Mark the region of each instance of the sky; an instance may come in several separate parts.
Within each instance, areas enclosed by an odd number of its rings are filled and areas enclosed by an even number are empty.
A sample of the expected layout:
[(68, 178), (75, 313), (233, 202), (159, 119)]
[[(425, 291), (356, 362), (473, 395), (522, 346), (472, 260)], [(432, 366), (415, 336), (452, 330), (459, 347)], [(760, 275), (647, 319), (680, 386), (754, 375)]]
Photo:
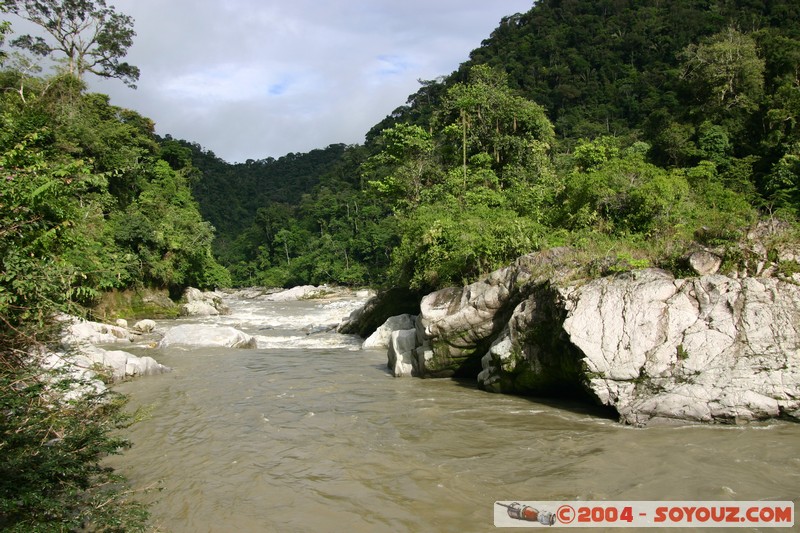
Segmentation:
[(310, 151), (336, 143), (361, 144), (367, 131), (407, 100), (419, 87), (418, 79), (427, 80), (452, 73), (498, 25), (502, 17), (529, 10), (534, 2), (530, 0), (108, 0), (118, 11), (134, 17), (135, 39), (125, 60), (142, 70), (136, 91), (128, 88), (120, 81), (87, 77), (90, 90), (110, 95), (112, 104), (137, 111), (156, 122), (156, 133), (195, 142), (230, 163)]

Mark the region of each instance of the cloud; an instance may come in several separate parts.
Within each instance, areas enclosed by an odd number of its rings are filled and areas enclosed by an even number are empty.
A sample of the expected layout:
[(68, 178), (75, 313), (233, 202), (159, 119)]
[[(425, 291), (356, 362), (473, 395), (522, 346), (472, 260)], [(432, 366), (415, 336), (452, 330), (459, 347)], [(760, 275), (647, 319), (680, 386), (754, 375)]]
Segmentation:
[(290, 152), (302, 152), (336, 143), (361, 143), (365, 133), (419, 88), (417, 80), (450, 74), (495, 29), (502, 17), (530, 9), (532, 0), (467, 0), (407, 1), (385, 0), (138, 0), (114, 0), (115, 8), (134, 17), (137, 36), (126, 60), (142, 69), (137, 91), (132, 91), (116, 80), (89, 80), (91, 89), (109, 94), (114, 104), (135, 110), (155, 120), (158, 133), (197, 142), (229, 161), (278, 157)]

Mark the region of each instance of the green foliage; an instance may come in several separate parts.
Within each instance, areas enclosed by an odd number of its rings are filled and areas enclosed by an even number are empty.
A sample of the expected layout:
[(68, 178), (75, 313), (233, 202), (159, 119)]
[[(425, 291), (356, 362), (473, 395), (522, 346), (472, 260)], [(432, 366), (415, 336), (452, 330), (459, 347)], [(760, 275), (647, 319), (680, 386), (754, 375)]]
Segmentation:
[(127, 498), (121, 478), (100, 464), (103, 457), (128, 445), (113, 433), (127, 424), (120, 397), (94, 394), (91, 385), (54, 371), (42, 371), (35, 355), (59, 325), (52, 323), (57, 312), (81, 313), (107, 289), (157, 285), (177, 291), (189, 284), (206, 288), (231, 282), (226, 271), (211, 255), (212, 227), (201, 218), (186, 177), (192, 169), (175, 170), (159, 157), (150, 121), (131, 111), (110, 106), (107, 96), (86, 94), (81, 83), (71, 75), (45, 79), (23, 77), (15, 71), (0, 72), (0, 210), (0, 529), (14, 531), (142, 531), (147, 514), (145, 509)]
[(465, 283), (504, 265), (520, 255), (538, 249), (542, 239), (543, 228), (528, 218), (517, 216), (513, 211), (476, 206), (463, 210), (456, 206), (439, 204), (420, 207), (401, 221), (402, 241), (393, 253), (392, 278), (396, 283), (416, 289), (427, 290), (453, 284)]
[(796, 217), (800, 216), (800, 143), (795, 143), (789, 149), (773, 166), (766, 180), (766, 187), (770, 199), (780, 208), (787, 210)]
[[(214, 249), (225, 264), (235, 264), (242, 259), (236, 243), (237, 238), (250, 229), (251, 225), (258, 225), (256, 218), (259, 210), (274, 204), (288, 204), (297, 205), (305, 194), (309, 193), (325, 176), (346, 181), (348, 187), (360, 182), (355, 169), (361, 158), (361, 148), (337, 144), (305, 154), (291, 153), (277, 159), (249, 160), (243, 163), (228, 164), (196, 144), (167, 137), (160, 140), (162, 156), (176, 169), (182, 168), (190, 169), (189, 178), (193, 196), (197, 199), (202, 217), (217, 229)], [(191, 166), (186, 167), (187, 157), (191, 160)], [(253, 243), (252, 249), (257, 249), (260, 243)]]
[[(697, 44), (693, 43), (687, 46), (680, 55), (683, 65), (682, 77), (690, 83), (693, 92), (700, 105), (694, 108), (695, 112), (713, 120), (729, 122), (756, 110), (763, 95), (765, 62), (763, 58), (759, 57), (756, 42), (752, 37), (743, 34), (732, 27), (725, 30)], [(729, 125), (734, 129), (744, 126), (735, 122)]]
[(188, 146), (201, 177), (191, 182), (204, 214), (222, 229), (215, 246), (239, 284), (362, 283), (430, 288), (471, 280), (523, 253), (545, 246), (568, 245), (578, 248), (599, 274), (651, 265), (673, 268), (691, 241), (728, 247), (765, 212), (795, 218), (799, 210), (800, 80), (800, 9), (795, 2), (672, 2), (550, 1), (536, 2), (529, 12), (505, 18), (493, 33), (453, 74), (422, 83), (418, 92), (368, 133), (366, 147), (336, 145), (307, 154), (288, 154), (285, 158), (228, 165), (186, 143), (162, 142), (162, 152), (175, 170), (186, 163)]
[(383, 130), (377, 143), (383, 149), (362, 165), (362, 171), (368, 180), (368, 185), (397, 209), (419, 204), (423, 188), (428, 187), (437, 180), (435, 174), (439, 168), (434, 159), (434, 145), (432, 135), (418, 126), (399, 123), (396, 127)]
[(73, 400), (64, 400), (58, 391), (68, 391), (80, 387), (92, 390), (90, 384), (39, 369), (35, 365), (17, 360), (4, 348), (0, 361), (0, 423), (0, 527), (5, 531), (26, 532), (51, 532), (86, 530), (121, 531), (144, 531), (148, 514), (146, 508), (124, 494), (124, 479), (100, 463), (106, 455), (119, 453), (131, 444), (115, 435), (116, 431), (129, 425), (132, 418), (123, 412), (124, 398), (109, 392), (100, 394), (90, 393)]
[(27, 34), (17, 37), (12, 44), (36, 56), (49, 56), (64, 60), (66, 72), (80, 78), (87, 72), (103, 77), (118, 78), (134, 89), (139, 76), (139, 69), (121, 60), (126, 55), (135, 35), (132, 18), (116, 11), (103, 0), (6, 0), (1, 7), (40, 27), (45, 36)]

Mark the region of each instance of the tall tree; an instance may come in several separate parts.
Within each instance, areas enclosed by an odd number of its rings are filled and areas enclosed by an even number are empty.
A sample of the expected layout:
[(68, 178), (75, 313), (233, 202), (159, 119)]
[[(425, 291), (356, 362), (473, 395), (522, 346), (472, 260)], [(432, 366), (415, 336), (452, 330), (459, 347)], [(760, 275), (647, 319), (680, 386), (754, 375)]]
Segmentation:
[(48, 34), (48, 38), (26, 34), (12, 40), (13, 45), (40, 56), (51, 56), (63, 59), (68, 73), (80, 78), (87, 72), (106, 78), (118, 78), (133, 89), (140, 73), (139, 68), (122, 61), (126, 55), (135, 35), (132, 17), (118, 12), (103, 0), (7, 0), (3, 8), (41, 27)]
[(763, 92), (765, 62), (759, 57), (756, 43), (753, 38), (731, 27), (698, 44), (691, 44), (680, 54), (684, 61), (683, 77), (690, 82), (701, 105), (700, 111), (724, 118), (734, 110), (751, 112), (757, 109)]

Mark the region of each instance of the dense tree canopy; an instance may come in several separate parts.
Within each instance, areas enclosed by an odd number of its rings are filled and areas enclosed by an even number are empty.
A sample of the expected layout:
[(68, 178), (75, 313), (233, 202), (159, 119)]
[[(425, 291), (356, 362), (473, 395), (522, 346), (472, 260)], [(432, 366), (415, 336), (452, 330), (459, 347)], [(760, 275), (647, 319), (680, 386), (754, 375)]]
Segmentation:
[[(706, 233), (733, 239), (759, 216), (771, 214), (794, 220), (800, 208), (800, 155), (797, 122), (800, 111), (800, 6), (789, 0), (764, 3), (733, 0), (662, 2), (541, 0), (526, 13), (509, 16), (454, 74), (422, 82), (418, 92), (368, 133), (365, 147), (343, 147), (341, 163), (320, 171), (314, 189), (299, 198), (272, 198), (242, 210), (255, 222), (238, 236), (235, 254), (228, 256), (239, 283), (372, 282), (430, 287), (467, 280), (522, 253), (544, 246), (563, 244), (621, 250), (648, 263), (669, 267), (701, 226)], [(208, 169), (197, 181), (221, 184), (223, 172)]]

